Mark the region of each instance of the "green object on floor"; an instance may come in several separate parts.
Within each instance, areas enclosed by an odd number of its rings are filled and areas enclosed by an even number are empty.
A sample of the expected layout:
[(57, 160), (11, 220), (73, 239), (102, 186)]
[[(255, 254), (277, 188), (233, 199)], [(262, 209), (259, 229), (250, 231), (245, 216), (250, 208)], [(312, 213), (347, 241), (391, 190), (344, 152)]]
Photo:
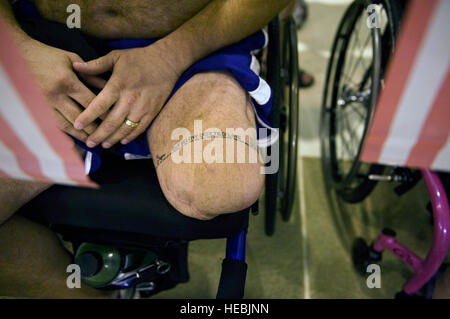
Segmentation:
[(83, 243), (79, 247), (75, 256), (75, 261), (80, 264), (82, 259), (90, 266), (87, 274), (84, 274), (82, 269), (82, 281), (92, 287), (101, 287), (111, 282), (117, 275), (121, 266), (121, 259), (119, 251), (113, 247), (88, 243)]

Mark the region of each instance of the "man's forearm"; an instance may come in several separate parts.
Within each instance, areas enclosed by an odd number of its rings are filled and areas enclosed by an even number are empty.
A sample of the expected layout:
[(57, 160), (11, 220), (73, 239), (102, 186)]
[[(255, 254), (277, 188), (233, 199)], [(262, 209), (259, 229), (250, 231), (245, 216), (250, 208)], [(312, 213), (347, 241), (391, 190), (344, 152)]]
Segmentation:
[(218, 49), (242, 39), (261, 29), (285, 7), (289, 4), (291, 0), (213, 0), (196, 15), (181, 26), (176, 30), (161, 40), (161, 44), (167, 46), (168, 50), (172, 51), (175, 55), (175, 63), (178, 69), (183, 70), (195, 62)]
[(16, 20), (9, 0), (0, 0), (0, 19), (3, 21), (11, 28), (12, 34), (19, 44), (25, 40), (26, 40), (30, 39), (28, 35), (23, 31)]

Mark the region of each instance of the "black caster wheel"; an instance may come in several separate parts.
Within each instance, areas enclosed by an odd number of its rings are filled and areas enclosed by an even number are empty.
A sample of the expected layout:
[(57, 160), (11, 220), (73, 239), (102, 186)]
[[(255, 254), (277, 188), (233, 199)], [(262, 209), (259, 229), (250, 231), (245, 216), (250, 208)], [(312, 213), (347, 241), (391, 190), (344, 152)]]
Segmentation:
[(353, 244), (352, 249), (352, 258), (353, 264), (356, 270), (362, 275), (367, 274), (367, 268), (370, 264), (378, 262), (381, 260), (381, 253), (374, 251), (371, 246), (369, 246), (363, 238), (356, 238)]

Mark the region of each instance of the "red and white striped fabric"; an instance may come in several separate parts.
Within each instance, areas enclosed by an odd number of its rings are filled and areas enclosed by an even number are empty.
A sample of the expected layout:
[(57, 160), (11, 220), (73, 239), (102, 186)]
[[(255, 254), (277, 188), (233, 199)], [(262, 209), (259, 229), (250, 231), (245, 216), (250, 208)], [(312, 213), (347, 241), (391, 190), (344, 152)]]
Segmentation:
[(362, 161), (394, 165), (425, 168), (429, 168), (440, 171), (450, 171), (450, 43), (449, 39), (450, 23), (450, 0), (412, 0), (397, 43), (397, 47), (387, 74), (385, 85), (380, 97), (373, 120), (364, 145), (362, 156)]
[(58, 129), (49, 105), (41, 93), (24, 60), (21, 56), (5, 23), (0, 20), (0, 37), (1, 41), (0, 58), (0, 175), (19, 179), (43, 181), (61, 184), (95, 186), (84, 173), (84, 164), (73, 148), (74, 142)]

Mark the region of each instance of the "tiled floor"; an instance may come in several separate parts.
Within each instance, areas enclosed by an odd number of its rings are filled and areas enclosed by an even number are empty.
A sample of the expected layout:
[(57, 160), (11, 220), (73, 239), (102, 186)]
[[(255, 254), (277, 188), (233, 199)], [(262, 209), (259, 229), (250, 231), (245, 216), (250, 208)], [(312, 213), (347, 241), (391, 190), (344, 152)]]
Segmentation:
[[(287, 224), (277, 219), (275, 235), (268, 237), (264, 234), (264, 215), (251, 216), (247, 249), (248, 272), (245, 298), (392, 298), (412, 273), (410, 269), (388, 253), (384, 254), (381, 265), (381, 288), (368, 289), (365, 278), (357, 274), (352, 265), (350, 254), (350, 248), (353, 240), (357, 235), (372, 241), (383, 226), (396, 229), (398, 239), (424, 257), (431, 242), (432, 230), (428, 213), (425, 208), (428, 199), (422, 182), (401, 198), (393, 193), (391, 184), (379, 184), (370, 197), (360, 204), (351, 205), (342, 203), (326, 185), (323, 178), (319, 156), (318, 124), (323, 85), (329, 49), (340, 18), (350, 1), (336, 0), (310, 0), (309, 5), (309, 19), (299, 33), (300, 64), (317, 78), (314, 87), (300, 91), (300, 128), (301, 132), (297, 195), (291, 220)], [(195, 241), (190, 245), (190, 282), (178, 286), (174, 289), (158, 294), (156, 298), (214, 298), (219, 281), (221, 260), (225, 250), (225, 240)]]

